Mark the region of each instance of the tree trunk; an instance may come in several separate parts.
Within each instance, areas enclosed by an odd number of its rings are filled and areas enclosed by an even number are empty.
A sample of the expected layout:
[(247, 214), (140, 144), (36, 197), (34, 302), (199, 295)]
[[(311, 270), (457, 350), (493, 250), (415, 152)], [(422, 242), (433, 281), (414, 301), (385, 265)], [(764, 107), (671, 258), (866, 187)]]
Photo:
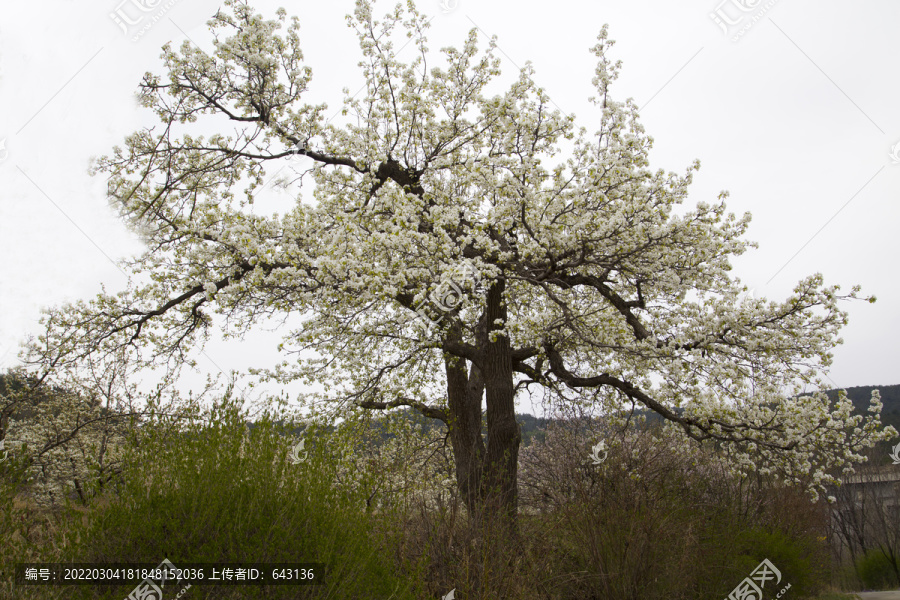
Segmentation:
[[(515, 415), (512, 361), (509, 339), (502, 335), (491, 341), (489, 332), (501, 328), (494, 322), (499, 319), (506, 323), (507, 311), (503, 298), (505, 283), (501, 281), (493, 284), (488, 293), (486, 310), (475, 332), (476, 344), (481, 352), (481, 368), (473, 362), (467, 374), (466, 360), (446, 354), (444, 358), (448, 389), (450, 439), (454, 452), (457, 484), (473, 525), (478, 528), (483, 516), (506, 517), (514, 529), (517, 512), (517, 463), (521, 434)], [(482, 439), (482, 401), (487, 391), (487, 450)], [(462, 329), (457, 325), (451, 327), (446, 335), (455, 341), (462, 341)]]
[(446, 354), (444, 358), (448, 385), (448, 399), (450, 420), (449, 431), (455, 459), (456, 477), (459, 490), (470, 516), (479, 514), (481, 502), (480, 494), (484, 454), (484, 445), (481, 434), (482, 416), (482, 398), (484, 390), (484, 383), (479, 369), (473, 364), (470, 373), (466, 374), (466, 361)]
[(491, 341), (491, 332), (505, 327), (507, 320), (507, 309), (503, 296), (506, 282), (501, 279), (493, 283), (488, 291), (486, 311), (487, 339), (483, 346), (483, 371), (487, 409), (487, 446), (485, 458), (485, 470), (482, 483), (482, 494), (488, 514), (508, 517), (510, 525), (514, 528), (517, 514), (517, 463), (521, 434), (515, 415), (512, 358), (509, 338), (505, 335), (498, 335)]

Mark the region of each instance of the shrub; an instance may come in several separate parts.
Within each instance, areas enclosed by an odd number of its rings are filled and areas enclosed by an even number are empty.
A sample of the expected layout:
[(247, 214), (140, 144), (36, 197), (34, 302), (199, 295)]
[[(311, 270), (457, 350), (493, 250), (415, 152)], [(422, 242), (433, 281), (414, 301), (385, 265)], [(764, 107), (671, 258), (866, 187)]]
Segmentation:
[(789, 536), (780, 530), (761, 527), (756, 527), (741, 533), (736, 540), (736, 545), (742, 553), (735, 558), (735, 563), (740, 566), (741, 570), (749, 574), (763, 559), (768, 559), (781, 573), (780, 587), (784, 587), (787, 583), (791, 584), (791, 595), (803, 597), (810, 594), (817, 584), (818, 573), (814, 569), (811, 558), (812, 552), (808, 541)]
[[(327, 435), (321, 431), (303, 463), (293, 464), (286, 458), (292, 441), (270, 418), (264, 418), (248, 433), (238, 406), (227, 397), (210, 411), (207, 425), (196, 420), (181, 427), (144, 425), (135, 437), (128, 457), (123, 492), (106, 508), (94, 513), (71, 559), (83, 562), (147, 562), (157, 564), (165, 557), (176, 565), (191, 562), (324, 562), (328, 568), (325, 586), (222, 587), (192, 585), (190, 597), (241, 598), (412, 598), (415, 584), (394, 574), (378, 539), (371, 535), (372, 520), (363, 509), (366, 499), (356, 490), (332, 485), (339, 464), (328, 452)], [(99, 597), (121, 598), (129, 589), (91, 589)]]
[[(783, 574), (781, 585), (789, 584), (798, 597), (820, 584), (822, 551), (813, 534), (821, 529), (820, 510), (794, 510), (803, 492), (771, 484), (759, 479), (742, 478), (723, 472), (715, 454), (686, 444), (665, 428), (649, 427), (614, 429), (595, 424), (578, 427), (573, 424), (553, 427), (547, 434), (546, 442), (524, 449), (522, 473), (523, 502), (546, 533), (539, 552), (553, 575), (544, 586), (546, 595), (554, 598), (628, 600), (725, 597), (767, 557)], [(608, 456), (598, 465), (588, 460), (591, 447), (600, 439), (608, 443)]]
[(860, 578), (867, 589), (872, 589), (876, 590), (893, 588), (898, 583), (898, 578), (894, 566), (888, 557), (879, 549), (871, 549), (857, 560), (857, 570)]

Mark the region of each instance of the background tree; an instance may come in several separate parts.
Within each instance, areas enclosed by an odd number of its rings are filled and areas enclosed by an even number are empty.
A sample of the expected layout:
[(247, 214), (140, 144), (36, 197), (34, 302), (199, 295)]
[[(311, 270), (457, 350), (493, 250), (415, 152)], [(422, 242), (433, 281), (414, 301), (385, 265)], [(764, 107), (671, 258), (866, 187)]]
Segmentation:
[(107, 410), (96, 393), (86, 396), (58, 385), (44, 386), (41, 380), (17, 371), (11, 371), (0, 377), (0, 412), (4, 417), (4, 426), (0, 435), (4, 443), (4, 451), (0, 453), (0, 459), (10, 460), (24, 472), (26, 494), (39, 505), (59, 504), (68, 498), (83, 503), (113, 481), (118, 471), (118, 445), (124, 438), (124, 417)]
[[(803, 386), (816, 385), (847, 318), (837, 301), (857, 297), (857, 287), (844, 297), (816, 275), (803, 279), (783, 302), (739, 298), (745, 287), (729, 275), (730, 259), (753, 245), (741, 239), (751, 218), (726, 214), (723, 192), (716, 202), (682, 208), (696, 163), (681, 176), (647, 168), (652, 139), (644, 134), (633, 101), (616, 102), (606, 93), (620, 66), (607, 57), (611, 43), (604, 26), (592, 51), (599, 58), (593, 80), (599, 129), (591, 136), (549, 105), (548, 96), (533, 83), (528, 65), (503, 94), (488, 96), (485, 88), (501, 73), (492, 42), (480, 53), (473, 29), (460, 49), (443, 48), (444, 65), (429, 68), (425, 20), (410, 3), (375, 21), (370, 2), (359, 0), (349, 22), (358, 35), (366, 93), (344, 100), (344, 123), (326, 122), (323, 106), (303, 102), (312, 73), (303, 63), (297, 19), (265, 20), (242, 1), (232, 0), (210, 21), (215, 37), (211, 54), (190, 46), (164, 48), (167, 78), (147, 73), (139, 90), (142, 104), (156, 113), (163, 127), (138, 131), (95, 166), (109, 177), (109, 198), (146, 241), (148, 251), (127, 264), (136, 275), (128, 291), (53, 310), (54, 331), (45, 340), (73, 361), (134, 350), (133, 365), (188, 361), (187, 350), (206, 341), (214, 312), (227, 318), (226, 332), (241, 333), (273, 315), (302, 317), (302, 323), (283, 337), (291, 351), (315, 350), (316, 358), (285, 362), (265, 374), (279, 381), (326, 382), (326, 398), (334, 415), (356, 407), (378, 411), (406, 405), (447, 424), (456, 462), (456, 482), (471, 514), (516, 514), (519, 432), (514, 413), (515, 397), (533, 385), (558, 402), (598, 404), (609, 410), (641, 404), (680, 426), (689, 438), (722, 444), (738, 472), (759, 468), (792, 481), (812, 471), (814, 487), (827, 480), (826, 468), (849, 466), (862, 449), (889, 434), (878, 432), (878, 399), (869, 418), (852, 417), (846, 397), (831, 408), (825, 396), (795, 397)], [(252, 213), (268, 168), (296, 157), (309, 167), (315, 185), (312, 202), (298, 201), (286, 215)], [(399, 61), (393, 39), (406, 33), (418, 55), (409, 63)], [(485, 408), (487, 437), (481, 436)]]
[[(9, 483), (19, 486), (26, 497), (42, 507), (58, 506), (69, 499), (85, 506), (91, 498), (119, 485), (123, 456), (122, 451), (130, 432), (140, 423), (147, 409), (160, 404), (173, 410), (178, 397), (164, 376), (153, 392), (138, 392), (136, 385), (125, 381), (127, 362), (120, 353), (120, 360), (94, 361), (89, 356), (74, 369), (59, 364), (60, 353), (32, 339), (32, 353), (40, 353), (47, 369), (42, 371), (14, 369), (0, 375), (0, 433), (10, 464), (19, 467), (6, 473), (10, 478)], [(22, 473), (24, 482), (16, 481), (15, 473)]]

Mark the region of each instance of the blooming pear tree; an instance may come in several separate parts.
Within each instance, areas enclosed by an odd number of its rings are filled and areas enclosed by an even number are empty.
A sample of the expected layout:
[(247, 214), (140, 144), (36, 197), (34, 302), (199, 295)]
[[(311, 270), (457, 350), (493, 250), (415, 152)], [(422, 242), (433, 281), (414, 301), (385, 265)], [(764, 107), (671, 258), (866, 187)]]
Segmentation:
[[(681, 175), (648, 169), (652, 139), (644, 133), (633, 101), (620, 102), (607, 95), (621, 65), (610, 60), (606, 27), (597, 36), (594, 102), (599, 128), (592, 136), (552, 107), (525, 67), (502, 94), (488, 95), (487, 86), (501, 75), (493, 41), (480, 51), (474, 29), (459, 48), (443, 48), (439, 67), (426, 47), (426, 20), (410, 2), (377, 21), (367, 0), (359, 0), (348, 22), (358, 35), (365, 92), (345, 99), (341, 122), (326, 121), (325, 106), (304, 101), (313, 72), (303, 62), (298, 18), (266, 20), (243, 2), (230, 0), (209, 23), (215, 36), (210, 54), (185, 42), (179, 50), (164, 47), (165, 77), (147, 73), (139, 89), (142, 105), (154, 111), (162, 126), (135, 132), (94, 167), (109, 177), (109, 198), (146, 242), (148, 250), (126, 265), (134, 275), (128, 291), (54, 309), (55, 341), (72, 361), (131, 350), (148, 364), (181, 362), (207, 339), (215, 314), (226, 318), (226, 333), (238, 335), (273, 317), (294, 317), (301, 322), (285, 334), (282, 348), (297, 355), (262, 373), (276, 381), (324, 382), (326, 405), (336, 415), (351, 409), (384, 410), (407, 405), (447, 425), (454, 455), (456, 484), (471, 514), (516, 514), (519, 432), (514, 410), (517, 394), (539, 390), (555, 401), (619, 410), (636, 406), (650, 409), (678, 426), (686, 438), (718, 444), (730, 453), (735, 470), (761, 469), (788, 477), (811, 470), (821, 484), (828, 470), (860, 459), (859, 451), (890, 434), (879, 430), (877, 398), (867, 418), (851, 417), (849, 401), (831, 407), (824, 396), (799, 396), (795, 393), (818, 382), (847, 319), (838, 301), (858, 298), (858, 287), (843, 295), (817, 275), (804, 278), (783, 301), (750, 298), (728, 262), (755, 244), (742, 239), (751, 217), (726, 213), (725, 192), (714, 201), (684, 206), (696, 162)], [(269, 169), (304, 167), (315, 183), (311, 200), (300, 195), (284, 215), (253, 212)], [(394, 45), (403, 33), (411, 39), (406, 63)]]
[(123, 480), (123, 467), (133, 436), (147, 421), (146, 416), (163, 412), (175, 419), (183, 418), (215, 389), (210, 381), (198, 396), (184, 401), (174, 387), (174, 373), (156, 374), (154, 390), (139, 390), (136, 383), (127, 379), (130, 370), (127, 348), (120, 351), (117, 356), (89, 354), (76, 361), (69, 360), (70, 348), (55, 338), (56, 324), (49, 316), (43, 333), (32, 337), (28, 344), (30, 369), (17, 368), (0, 375), (0, 440), (8, 450), (7, 458), (14, 469), (7, 474), (21, 474), (25, 483), (17, 477), (9, 478), (19, 492), (39, 506), (53, 506), (69, 500), (84, 504), (95, 497), (115, 490)]
[(20, 469), (24, 476), (24, 493), (37, 505), (47, 506), (60, 503), (68, 498), (84, 504), (92, 497), (115, 484), (121, 469), (121, 447), (126, 439), (129, 413), (111, 410), (98, 386), (88, 390), (47, 383), (45, 379), (14, 370), (0, 377), (0, 413), (2, 420), (0, 436), (9, 453), (5, 458)]

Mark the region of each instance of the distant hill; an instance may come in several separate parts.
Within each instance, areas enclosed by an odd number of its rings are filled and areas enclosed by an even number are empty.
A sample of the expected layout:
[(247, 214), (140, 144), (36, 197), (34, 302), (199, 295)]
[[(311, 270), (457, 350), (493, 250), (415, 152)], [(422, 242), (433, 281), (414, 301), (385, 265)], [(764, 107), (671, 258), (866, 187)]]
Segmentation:
[[(881, 386), (859, 386), (846, 388), (847, 394), (854, 406), (854, 414), (866, 414), (871, 396), (873, 389), (879, 389), (883, 404), (882, 415), (882, 422), (885, 426), (892, 425), (900, 432), (900, 384)], [(516, 418), (521, 428), (523, 447), (535, 440), (543, 440), (546, 429), (553, 419), (539, 417), (529, 414), (517, 414)], [(415, 424), (427, 430), (441, 429), (444, 425), (437, 420), (424, 417), (412, 409), (406, 409), (399, 412)], [(0, 396), (7, 394), (21, 387), (20, 383), (11, 381), (7, 374), (0, 372)], [(645, 409), (636, 411), (637, 415), (646, 416), (649, 424), (659, 423), (664, 419), (656, 413)], [(21, 406), (15, 412), (15, 418), (26, 418), (34, 412), (27, 406)], [(382, 430), (379, 436), (376, 430), (377, 445), (391, 436)], [(825, 392), (832, 401), (837, 400), (838, 390), (830, 390)], [(47, 390), (43, 390), (42, 394), (62, 393), (64, 390), (52, 388)], [(882, 445), (886, 447), (896, 444), (898, 440), (896, 439)], [(249, 428), (255, 428), (255, 423), (248, 423)], [(302, 427), (293, 432), (297, 434), (301, 432)], [(876, 453), (881, 454), (883, 449), (879, 448)]]
[[(883, 405), (881, 415), (881, 421), (884, 426), (893, 426), (900, 434), (900, 385), (890, 385), (886, 386), (861, 386), (846, 388), (846, 392), (848, 397), (854, 405), (854, 414), (866, 415), (873, 390), (878, 388)], [(891, 447), (897, 444), (900, 439), (894, 438), (876, 446), (873, 450), (876, 457), (880, 457), (881, 461), (887, 462)], [(831, 400), (836, 400), (838, 393), (837, 389), (826, 392)]]
[[(868, 408), (872, 391), (878, 388), (883, 403), (882, 414), (882, 422), (888, 425), (892, 425), (900, 431), (900, 384), (884, 386), (861, 386), (846, 388), (847, 395), (859, 414), (865, 414)], [(838, 390), (830, 390), (826, 393), (832, 401), (837, 400)]]
[[(862, 386), (846, 388), (847, 396), (854, 405), (854, 414), (866, 414), (872, 394), (872, 390), (877, 389), (881, 394), (881, 400), (884, 405), (881, 412), (881, 421), (885, 426), (892, 425), (900, 432), (900, 384), (879, 386)], [(525, 413), (515, 415), (522, 432), (522, 445), (527, 447), (533, 440), (543, 441), (547, 426), (554, 420)], [(426, 430), (441, 429), (444, 425), (437, 420), (424, 417), (418, 412), (410, 408), (398, 410), (397, 414), (405, 416), (411, 422)], [(655, 424), (663, 422), (663, 416), (648, 409), (634, 411), (636, 415), (647, 417), (648, 424)], [(832, 402), (837, 400), (838, 390), (829, 390), (824, 392)], [(391, 436), (386, 432), (382, 431), (376, 444), (384, 441)], [(482, 433), (487, 434), (487, 430), (483, 428)], [(897, 444), (895, 439), (890, 445)], [(679, 414), (684, 409), (678, 409)], [(255, 426), (250, 422), (249, 427)]]
[[(884, 386), (859, 386), (844, 389), (854, 406), (854, 414), (867, 414), (872, 390), (879, 389), (883, 405), (881, 417), (882, 422), (885, 426), (892, 425), (900, 433), (900, 384)], [(523, 446), (529, 445), (533, 440), (543, 440), (546, 428), (554, 419), (538, 417), (530, 414), (517, 414), (516, 418), (521, 428)], [(430, 429), (436, 429), (442, 426), (437, 420), (425, 418), (418, 413), (411, 409), (406, 409), (407, 417), (424, 427)], [(664, 418), (656, 412), (645, 409), (634, 411), (638, 415), (645, 416), (649, 424), (661, 423)], [(838, 390), (827, 390), (826, 394), (832, 402), (836, 401), (838, 394)], [(896, 444), (898, 440), (894, 439), (889, 445)]]

